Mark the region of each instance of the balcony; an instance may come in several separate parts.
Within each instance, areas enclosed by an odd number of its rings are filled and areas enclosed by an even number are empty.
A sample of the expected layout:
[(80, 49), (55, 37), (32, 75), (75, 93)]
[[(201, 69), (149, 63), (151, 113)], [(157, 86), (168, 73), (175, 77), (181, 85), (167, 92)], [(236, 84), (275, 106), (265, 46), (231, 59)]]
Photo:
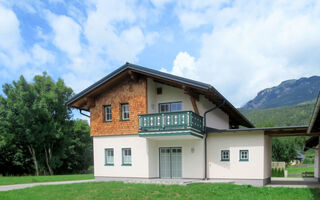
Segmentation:
[(203, 117), (191, 111), (182, 111), (178, 112), (159, 113), (139, 115), (139, 136), (144, 137), (160, 136), (177, 135), (190, 135), (202, 138), (203, 136)]

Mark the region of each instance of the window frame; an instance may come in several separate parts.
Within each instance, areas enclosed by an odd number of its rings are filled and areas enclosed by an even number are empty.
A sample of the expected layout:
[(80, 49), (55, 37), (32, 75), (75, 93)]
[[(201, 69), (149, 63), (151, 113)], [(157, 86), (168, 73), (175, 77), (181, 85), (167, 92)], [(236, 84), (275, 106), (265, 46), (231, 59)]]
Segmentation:
[[(227, 162), (230, 161), (230, 150), (224, 150), (226, 149), (222, 150), (221, 151), (221, 161)], [(228, 152), (228, 158), (224, 158), (223, 154), (224, 152)]]
[[(249, 161), (249, 150), (240, 150), (239, 153), (239, 161)], [(242, 158), (241, 154), (243, 153), (241, 152), (247, 152), (247, 158)]]
[[(109, 105), (104, 105), (104, 116), (103, 121), (106, 122), (112, 122), (112, 107), (109, 103)], [(110, 108), (110, 114), (109, 112), (110, 116), (110, 119), (107, 119), (107, 110), (105, 109)]]
[[(132, 152), (131, 148), (122, 148), (121, 153), (122, 151), (122, 166), (132, 166)], [(124, 153), (126, 153), (124, 152), (128, 150), (130, 150), (130, 163), (125, 163), (124, 157), (125, 157)]]
[[(182, 101), (177, 101), (175, 102), (167, 102), (159, 103), (158, 106), (158, 113), (175, 112), (179, 112), (183, 110), (182, 105), (183, 107)], [(177, 111), (172, 111), (172, 104), (178, 104), (180, 103), (181, 105), (181, 110)], [(167, 104), (169, 105), (169, 111), (163, 112), (161, 112), (161, 105), (164, 105)]]
[[(121, 103), (120, 105), (120, 109), (121, 113), (120, 114), (121, 116), (120, 121), (126, 121), (130, 120), (130, 110), (129, 103)], [(126, 111), (124, 111), (123, 106), (128, 106), (128, 112), (127, 110), (128, 118), (124, 118), (124, 115)]]
[[(114, 166), (114, 148), (105, 148), (104, 152), (105, 154), (105, 166)], [(113, 163), (108, 163), (107, 156), (109, 156), (107, 153), (108, 151), (112, 151), (113, 156), (111, 157), (113, 157), (112, 162)]]

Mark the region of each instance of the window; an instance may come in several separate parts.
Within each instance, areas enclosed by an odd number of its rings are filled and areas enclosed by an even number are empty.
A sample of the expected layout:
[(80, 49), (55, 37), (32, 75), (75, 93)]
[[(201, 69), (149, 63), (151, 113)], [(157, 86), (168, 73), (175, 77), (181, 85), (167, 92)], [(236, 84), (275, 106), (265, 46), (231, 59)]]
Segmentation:
[(121, 104), (121, 119), (124, 120), (129, 120), (129, 104), (125, 103), (127, 104)]
[(230, 159), (229, 150), (221, 150), (221, 161), (229, 161)]
[(160, 113), (165, 112), (172, 112), (181, 111), (182, 109), (182, 102), (175, 102), (171, 103), (160, 103), (159, 106), (159, 111)]
[(247, 150), (240, 150), (240, 161), (248, 161), (249, 159), (249, 151)]
[(114, 164), (114, 152), (113, 148), (108, 148), (106, 149), (105, 150), (105, 165), (113, 166)]
[(131, 166), (131, 148), (123, 148), (122, 151), (122, 165), (127, 166)]
[(105, 106), (104, 107), (104, 112), (105, 116), (104, 114), (104, 120), (105, 122), (109, 122), (112, 121), (112, 118), (111, 105), (107, 105)]

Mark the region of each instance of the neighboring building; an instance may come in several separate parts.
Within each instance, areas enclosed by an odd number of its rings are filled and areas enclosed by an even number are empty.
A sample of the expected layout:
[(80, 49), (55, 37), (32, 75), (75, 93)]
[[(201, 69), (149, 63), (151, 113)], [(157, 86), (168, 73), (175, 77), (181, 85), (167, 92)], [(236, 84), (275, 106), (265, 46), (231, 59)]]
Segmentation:
[[(207, 84), (127, 63), (126, 64), (73, 97), (66, 104), (71, 107), (90, 112), (91, 134), (93, 138), (94, 154), (94, 177), (169, 178), (215, 179), (220, 180), (233, 180), (238, 183), (247, 183), (255, 185), (263, 185), (270, 182), (271, 172), (271, 137), (280, 135), (304, 134), (308, 127), (286, 127), (257, 129), (227, 100), (213, 87)], [(204, 118), (206, 111), (211, 111), (207, 113), (205, 123)], [(239, 125), (247, 128), (239, 129)]]

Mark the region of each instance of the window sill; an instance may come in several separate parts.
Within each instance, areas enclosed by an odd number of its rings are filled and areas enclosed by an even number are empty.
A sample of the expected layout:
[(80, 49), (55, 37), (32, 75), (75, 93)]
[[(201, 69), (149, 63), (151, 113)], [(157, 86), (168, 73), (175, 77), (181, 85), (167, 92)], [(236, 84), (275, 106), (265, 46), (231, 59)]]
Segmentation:
[(132, 164), (122, 164), (122, 166), (132, 166)]
[(229, 162), (231, 160), (219, 160), (222, 162)]
[(129, 121), (131, 119), (120, 119), (120, 121)]
[(114, 164), (106, 164), (103, 166), (114, 166)]
[(109, 123), (107, 122), (112, 122), (112, 120), (107, 120), (102, 122)]

